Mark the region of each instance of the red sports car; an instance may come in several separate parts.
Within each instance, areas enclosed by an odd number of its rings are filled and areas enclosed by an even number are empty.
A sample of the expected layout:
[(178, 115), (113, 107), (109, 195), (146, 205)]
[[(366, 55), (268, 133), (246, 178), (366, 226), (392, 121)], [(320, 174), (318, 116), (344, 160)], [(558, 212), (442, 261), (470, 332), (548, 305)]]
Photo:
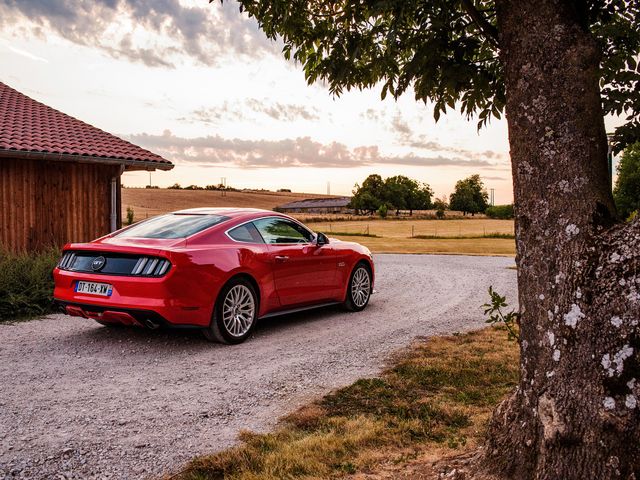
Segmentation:
[(201, 329), (208, 339), (226, 343), (241, 343), (251, 334), (257, 319), (341, 302), (348, 310), (361, 311), (367, 306), (373, 289), (374, 267), (370, 250), (356, 243), (328, 239), (323, 233), (315, 233), (293, 218), (273, 212), (253, 209), (200, 208), (180, 211), (143, 221), (88, 243), (66, 244), (59, 264), (54, 270), (55, 300), (67, 314), (93, 319), (106, 326), (135, 325), (157, 328), (163, 326)]

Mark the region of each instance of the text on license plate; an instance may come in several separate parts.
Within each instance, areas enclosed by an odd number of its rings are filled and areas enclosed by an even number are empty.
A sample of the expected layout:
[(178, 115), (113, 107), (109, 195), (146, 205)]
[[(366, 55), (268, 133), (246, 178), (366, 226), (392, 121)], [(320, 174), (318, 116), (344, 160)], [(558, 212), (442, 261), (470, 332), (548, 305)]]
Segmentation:
[(75, 291), (78, 293), (82, 293), (99, 295), (104, 296), (111, 296), (113, 287), (109, 284), (93, 282), (82, 281), (78, 281), (76, 284)]

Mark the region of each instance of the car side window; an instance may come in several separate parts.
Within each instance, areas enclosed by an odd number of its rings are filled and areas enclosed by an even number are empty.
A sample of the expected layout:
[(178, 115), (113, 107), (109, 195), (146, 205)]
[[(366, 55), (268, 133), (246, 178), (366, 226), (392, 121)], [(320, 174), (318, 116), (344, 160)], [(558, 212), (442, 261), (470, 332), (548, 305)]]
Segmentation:
[(288, 244), (307, 243), (311, 242), (313, 235), (312, 233), (297, 223), (285, 219), (277, 218), (266, 218), (253, 221), (260, 234), (264, 239), (265, 243), (270, 244)]
[(252, 223), (246, 223), (230, 230), (228, 234), (232, 239), (239, 242), (250, 243), (259, 243), (261, 244), (265, 242), (262, 237), (256, 228)]

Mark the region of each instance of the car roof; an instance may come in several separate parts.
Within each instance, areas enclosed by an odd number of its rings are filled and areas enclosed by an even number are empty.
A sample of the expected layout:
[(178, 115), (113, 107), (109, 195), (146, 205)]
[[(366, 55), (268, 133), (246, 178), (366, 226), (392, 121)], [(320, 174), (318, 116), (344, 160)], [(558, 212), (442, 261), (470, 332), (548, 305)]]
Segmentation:
[(258, 217), (264, 215), (275, 215), (282, 216), (282, 215), (269, 210), (249, 208), (241, 208), (221, 207), (217, 208), (213, 207), (202, 207), (198, 208), (194, 208), (181, 210), (172, 212), (172, 214), (176, 214), (187, 215), (191, 214), (200, 215), (218, 215), (227, 217), (234, 219), (249, 217)]

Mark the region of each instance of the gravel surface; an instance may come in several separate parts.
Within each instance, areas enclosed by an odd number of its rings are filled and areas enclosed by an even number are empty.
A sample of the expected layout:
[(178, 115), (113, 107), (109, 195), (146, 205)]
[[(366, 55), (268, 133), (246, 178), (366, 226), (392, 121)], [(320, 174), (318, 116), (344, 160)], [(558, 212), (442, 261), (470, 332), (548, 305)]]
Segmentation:
[(138, 479), (174, 471), (193, 456), (218, 450), (233, 444), (240, 429), (263, 431), (273, 426), (279, 416), (318, 395), (362, 377), (377, 374), (391, 351), (408, 344), (415, 337), (475, 329), (484, 325), (480, 305), (486, 301), (489, 284), (516, 302), (516, 271), (506, 268), (515, 263), (512, 258), (420, 255), (376, 255), (378, 292), (364, 312), (351, 314), (334, 307), (261, 321), (252, 339), (238, 346), (225, 346), (207, 343), (198, 333), (154, 332), (137, 329), (108, 329), (88, 320), (54, 315), (35, 321), (0, 326), (0, 478), (71, 479)]

